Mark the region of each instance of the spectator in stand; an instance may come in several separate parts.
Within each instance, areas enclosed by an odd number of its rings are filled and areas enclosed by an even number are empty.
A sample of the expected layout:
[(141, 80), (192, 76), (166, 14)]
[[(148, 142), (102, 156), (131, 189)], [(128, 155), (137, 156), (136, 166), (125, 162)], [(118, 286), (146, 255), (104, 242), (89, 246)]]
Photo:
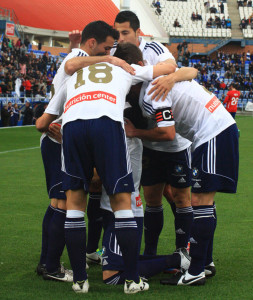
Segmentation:
[(196, 16), (195, 12), (192, 12), (191, 19), (193, 21), (197, 20), (197, 16)]
[(217, 13), (217, 8), (213, 5), (210, 9), (210, 13), (215, 13), (213, 14)]
[(19, 38), (16, 43), (15, 46), (16, 48), (20, 48), (22, 44), (21, 39)]
[(214, 85), (214, 82), (218, 79), (218, 75), (214, 72), (213, 72), (210, 77), (212, 85), (213, 83)]
[(248, 7), (252, 7), (252, 0), (248, 0), (247, 5)]
[(1, 110), (1, 116), (2, 126), (4, 127), (8, 127), (10, 124), (10, 112), (8, 112), (8, 107), (5, 103), (5, 106), (4, 104)]
[(41, 50), (42, 49), (42, 45), (41, 41), (39, 41), (38, 46), (38, 50)]
[(17, 126), (20, 116), (20, 110), (18, 109), (18, 105), (16, 102), (13, 107), (13, 113), (11, 117), (11, 126)]
[(219, 5), (221, 15), (222, 14), (224, 14), (224, 5), (222, 0), (220, 4)]
[(178, 57), (179, 57), (182, 51), (183, 46), (182, 45), (180, 42), (177, 47), (178, 53)]
[(221, 20), (221, 26), (222, 28), (226, 28), (226, 23), (225, 16), (223, 16)]
[(157, 8), (161, 8), (161, 6), (160, 1), (157, 0), (155, 4), (153, 5)]
[(239, 25), (240, 29), (245, 29), (246, 28), (248, 23), (245, 17), (242, 19), (241, 20), (241, 21)]
[(236, 3), (238, 4), (238, 8), (241, 7), (243, 7), (243, 2), (244, 1), (240, 0)]
[(249, 49), (246, 54), (246, 60), (249, 61), (251, 60), (251, 55)]
[(183, 50), (183, 54), (184, 56), (188, 48), (188, 41), (187, 43), (184, 39), (182, 45)]
[(32, 125), (33, 119), (33, 111), (30, 105), (30, 103), (28, 100), (25, 104), (25, 110), (21, 113), (24, 115), (23, 120), (23, 125)]
[(29, 50), (30, 42), (28, 38), (28, 37), (27, 35), (24, 41), (24, 44), (27, 50)]
[(52, 83), (53, 79), (51, 75), (51, 73), (49, 73), (47, 77), (47, 93), (50, 93)]
[(232, 28), (231, 24), (231, 20), (229, 16), (228, 17), (226, 20), (226, 27), (227, 29), (231, 29)]
[(173, 25), (175, 27), (181, 27), (181, 26), (178, 20), (176, 18)]
[(220, 89), (225, 90), (226, 89), (226, 85), (224, 81), (221, 81), (219, 85)]
[(236, 90), (236, 89), (233, 83), (231, 83), (229, 87), (229, 90), (225, 99), (223, 103), (224, 104), (226, 104), (226, 108), (227, 110), (231, 115), (235, 120), (236, 111), (237, 113), (237, 108), (238, 100), (240, 96), (240, 91)]
[(210, 18), (209, 18), (207, 22), (206, 23), (206, 28), (212, 28), (212, 22)]
[(210, 4), (209, 0), (205, 2), (204, 1), (205, 12), (208, 13), (210, 12)]
[(24, 88), (25, 94), (26, 97), (30, 97), (31, 95), (32, 85), (28, 77), (25, 77), (25, 79), (22, 84)]
[(197, 20), (202, 20), (202, 16), (197, 12), (199, 11), (196, 11), (196, 16)]
[(215, 24), (217, 28), (221, 28), (221, 21), (219, 16), (215, 16)]

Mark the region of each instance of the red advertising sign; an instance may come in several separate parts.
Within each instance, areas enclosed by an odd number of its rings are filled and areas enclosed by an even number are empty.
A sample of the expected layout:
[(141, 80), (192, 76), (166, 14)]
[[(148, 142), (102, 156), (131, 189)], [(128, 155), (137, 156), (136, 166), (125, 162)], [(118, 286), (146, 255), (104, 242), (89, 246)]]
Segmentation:
[(15, 24), (11, 23), (7, 23), (6, 21), (6, 33), (4, 33), (8, 36), (14, 36), (15, 34)]

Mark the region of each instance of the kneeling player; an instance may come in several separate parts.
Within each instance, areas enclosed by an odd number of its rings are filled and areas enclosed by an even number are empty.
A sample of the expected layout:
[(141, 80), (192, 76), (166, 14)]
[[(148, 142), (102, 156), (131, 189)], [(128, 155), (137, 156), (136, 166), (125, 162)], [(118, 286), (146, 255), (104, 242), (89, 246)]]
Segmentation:
[[(206, 90), (195, 81), (178, 83), (174, 86), (164, 102), (159, 102), (152, 101), (148, 91), (152, 88), (152, 84), (143, 85), (143, 95), (145, 92), (145, 97), (140, 97), (140, 104), (143, 109), (144, 114), (157, 119), (157, 128), (149, 130), (149, 134), (152, 134), (161, 140), (169, 139), (171, 134), (175, 129), (182, 136), (192, 141), (192, 201), (194, 220), (191, 235), (191, 240), (190, 255), (192, 259), (189, 270), (185, 274), (181, 273), (165, 283), (177, 285), (201, 285), (205, 283), (205, 267), (209, 259), (211, 251), (207, 251), (212, 244), (216, 221), (214, 211), (214, 197), (216, 192), (235, 193), (238, 179), (238, 131), (234, 120), (221, 104), (215, 95)], [(142, 138), (148, 135), (147, 131), (136, 129), (130, 123), (129, 126), (125, 126), (128, 137), (137, 137)], [(153, 109), (148, 111), (145, 108), (148, 104)]]

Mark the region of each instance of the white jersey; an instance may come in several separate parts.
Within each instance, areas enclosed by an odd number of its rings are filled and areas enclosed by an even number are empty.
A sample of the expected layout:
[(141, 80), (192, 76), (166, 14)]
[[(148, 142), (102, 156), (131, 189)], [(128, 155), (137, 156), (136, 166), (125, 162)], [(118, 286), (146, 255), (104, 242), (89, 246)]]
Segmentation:
[(147, 64), (155, 65), (168, 59), (172, 59), (175, 60), (174, 56), (171, 53), (168, 49), (168, 48), (161, 44), (161, 43), (153, 41), (151, 42), (147, 42), (141, 37), (139, 37), (139, 43), (140, 41), (139, 49), (142, 51), (144, 63), (145, 62), (149, 63)]
[[(57, 71), (57, 72), (52, 82), (52, 85), (50, 94), (50, 98), (52, 98), (57, 94), (59, 93), (62, 88), (64, 88), (66, 82), (71, 76), (66, 73), (64, 69), (66, 62), (70, 59), (74, 57), (83, 56), (89, 56), (86, 52), (82, 50), (77, 48), (73, 48), (71, 52), (65, 58)], [(60, 116), (56, 120), (52, 122), (60, 125), (62, 124), (62, 120), (61, 116), (63, 112), (63, 105), (62, 107), (58, 114)], [(48, 134), (44, 133), (41, 137), (40, 142), (41, 143), (43, 139)], [(58, 143), (56, 140), (49, 136), (48, 136), (51, 140), (57, 143)], [(47, 111), (48, 110), (44, 111), (47, 112)]]
[[(144, 62), (146, 62), (151, 65), (155, 65), (160, 62), (164, 61), (168, 59), (172, 59), (175, 60), (174, 56), (171, 53), (168, 49), (168, 48), (161, 44), (161, 43), (153, 41), (151, 42), (147, 42), (141, 37), (139, 37), (139, 49), (142, 51), (143, 57)], [(116, 52), (117, 43), (115, 43), (113, 48), (111, 50), (110, 54), (114, 56), (115, 50)]]
[(62, 125), (63, 126), (67, 123), (79, 119), (96, 119), (106, 115), (113, 120), (121, 122), (123, 125), (123, 113), (125, 102), (125, 98), (131, 86), (148, 79), (153, 78), (153, 66), (148, 66), (142, 67), (137, 65), (133, 65), (136, 75), (131, 75), (121, 68), (108, 63), (99, 63), (82, 69), (72, 75), (66, 84), (66, 89), (62, 89), (58, 96), (51, 100), (46, 110), (49, 114), (57, 114), (63, 105), (64, 104), (63, 120)]
[(175, 125), (175, 128), (178, 133), (192, 142), (192, 151), (198, 147), (211, 139), (236, 122), (226, 110), (216, 96), (205, 89), (195, 81), (191, 81), (184, 81), (175, 84), (164, 102), (160, 100), (156, 102), (151, 100), (151, 96), (147, 94), (152, 87), (150, 82), (148, 86), (142, 93), (145, 93), (141, 105), (143, 112), (150, 117), (154, 118), (158, 111), (165, 109), (172, 111), (174, 119), (162, 118), (157, 123), (158, 127), (163, 127)]

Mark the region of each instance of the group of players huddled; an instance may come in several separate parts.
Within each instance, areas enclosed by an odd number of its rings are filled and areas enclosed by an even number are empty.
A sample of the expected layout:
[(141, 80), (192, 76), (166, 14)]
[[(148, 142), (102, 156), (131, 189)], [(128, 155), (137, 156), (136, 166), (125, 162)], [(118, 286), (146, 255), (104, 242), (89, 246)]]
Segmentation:
[[(87, 293), (89, 288), (86, 270), (91, 262), (102, 264), (103, 282), (111, 285), (124, 284), (124, 293), (131, 294), (149, 289), (148, 278), (167, 269), (178, 269), (177, 273), (160, 283), (175, 285), (203, 285), (208, 277), (214, 276), (216, 271), (212, 255), (214, 233), (217, 221), (214, 197), (216, 192), (235, 193), (238, 179), (238, 130), (234, 120), (214, 94), (205, 89), (194, 80), (198, 71), (193, 68), (178, 69), (174, 58), (166, 47), (155, 41), (148, 43), (140, 36), (140, 24), (137, 16), (132, 11), (122, 11), (116, 16), (114, 28), (102, 21), (90, 22), (82, 32), (74, 31), (70, 34), (71, 51), (62, 63), (53, 81), (51, 99), (43, 115), (36, 120), (36, 128), (43, 133), (41, 140), (41, 150), (46, 176), (48, 193), (51, 201), (43, 220), (41, 257), (36, 272), (45, 279), (73, 282), (73, 290), (78, 293)], [(157, 248), (160, 234), (163, 227), (163, 194), (170, 204), (175, 218), (176, 250), (172, 255), (157, 255)], [(59, 265), (65, 243), (73, 272)], [(88, 238), (86, 244), (86, 226), (84, 218), (87, 199), (89, 193), (88, 214)], [(97, 252), (102, 226), (104, 230), (102, 242), (102, 258)], [(144, 212), (139, 190), (142, 185), (146, 204)], [(145, 245), (144, 254), (140, 255), (143, 226)]]

